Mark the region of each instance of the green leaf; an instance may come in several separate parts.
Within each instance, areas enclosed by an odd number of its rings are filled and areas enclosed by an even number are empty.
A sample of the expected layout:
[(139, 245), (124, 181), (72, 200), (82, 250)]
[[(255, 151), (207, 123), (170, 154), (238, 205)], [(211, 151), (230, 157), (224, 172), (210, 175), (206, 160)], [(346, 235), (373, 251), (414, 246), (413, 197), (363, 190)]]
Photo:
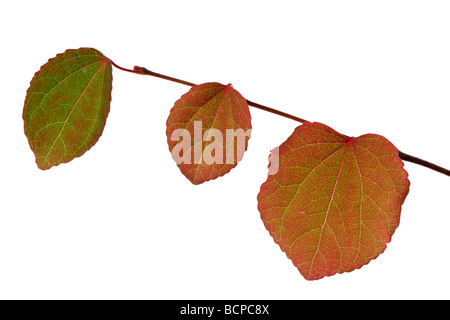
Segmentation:
[(82, 155), (92, 147), (99, 139), (103, 131), (110, 108), (112, 84), (112, 70), (111, 61), (96, 49), (88, 48), (74, 49), (68, 50), (51, 59), (35, 74), (28, 89), (23, 112), (24, 128), (30, 146), (36, 157), (36, 162), (39, 168), (45, 170), (57, 165), (68, 162)]

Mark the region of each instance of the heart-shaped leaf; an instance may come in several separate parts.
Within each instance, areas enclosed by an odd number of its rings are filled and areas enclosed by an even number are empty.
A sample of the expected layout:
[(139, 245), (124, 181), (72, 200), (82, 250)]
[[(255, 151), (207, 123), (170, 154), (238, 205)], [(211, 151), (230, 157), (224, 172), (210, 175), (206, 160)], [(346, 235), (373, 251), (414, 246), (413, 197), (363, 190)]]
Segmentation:
[(23, 114), (25, 134), (36, 157), (36, 162), (39, 168), (45, 170), (62, 163), (68, 162), (77, 157), (81, 156), (97, 142), (103, 131), (110, 107), (112, 84), (112, 70), (111, 61), (96, 49), (88, 48), (81, 48), (76, 50), (69, 50), (49, 60), (34, 76), (27, 92)]
[(271, 174), (261, 188), (258, 198), (258, 206), (263, 222), (275, 241), (286, 254), (306, 279), (312, 280), (354, 270), (363, 266), (383, 252), (399, 224), (401, 207), (409, 190), (409, 181), (402, 162), (398, 157), (398, 150), (386, 139), (378, 135), (369, 134), (354, 138), (347, 137), (320, 123), (304, 123), (276, 150), (271, 153)]
[(206, 83), (193, 87), (176, 102), (167, 120), (167, 128), (166, 132), (169, 149), (181, 172), (194, 184), (200, 184), (224, 175), (237, 165), (242, 158), (250, 137), (251, 125), (251, 118), (247, 102), (231, 85), (225, 85), (218, 83)]

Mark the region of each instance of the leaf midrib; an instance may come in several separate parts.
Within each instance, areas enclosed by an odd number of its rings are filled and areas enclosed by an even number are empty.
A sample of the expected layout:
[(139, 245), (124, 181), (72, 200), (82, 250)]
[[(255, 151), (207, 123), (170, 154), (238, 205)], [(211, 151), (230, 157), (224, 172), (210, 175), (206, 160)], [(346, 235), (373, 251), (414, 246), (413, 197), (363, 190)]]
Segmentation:
[[(211, 126), (208, 130), (209, 130), (213, 129), (217, 119), (217, 117), (222, 106), (224, 101), (225, 97), (229, 91), (230, 87), (228, 84), (224, 89), (220, 91), (220, 93), (215, 96), (215, 97), (219, 95), (219, 94), (223, 92), (223, 95), (220, 102), (216, 112), (215, 117)], [(199, 172), (199, 168), (201, 167), (201, 163), (196, 165), (195, 170), (194, 177), (194, 181), (196, 181), (198, 172)], [(210, 141), (208, 140), (211, 134), (211, 132), (210, 130), (208, 136), (205, 140), (206, 141)], [(203, 144), (203, 136), (202, 138), (202, 146)], [(203, 158), (203, 153), (202, 156)]]
[[(324, 221), (321, 227), (321, 231), (319, 237), (317, 247), (313, 257), (311, 261), (311, 266), (309, 271), (308, 278), (312, 276), (311, 275), (316, 257), (318, 252), (320, 251), (320, 247), (322, 239), (324, 228), (327, 223), (328, 219), (328, 215), (331, 207), (331, 205), (334, 199), (334, 195), (336, 194), (337, 183), (338, 184), (347, 154), (349, 146), (353, 143), (349, 142), (351, 143), (346, 143), (340, 148), (341, 150), (344, 146), (345, 148), (345, 152), (342, 159), (338, 173), (336, 177), (335, 183), (333, 189), (328, 205), (325, 215)], [(330, 229), (332, 230), (331, 226)]]
[(96, 71), (91, 78), (78, 98), (65, 120), (58, 134), (46, 155), (45, 156), (43, 161), (48, 162), (47, 158), (51, 152), (57, 141), (57, 140), (61, 138), (61, 135), (64, 130), (67, 123), (73, 112), (76, 108), (77, 107), (79, 102), (94, 79), (102, 67), (106, 65), (107, 60), (102, 60), (95, 63), (101, 63), (99, 67)]
[(337, 149), (324, 159), (319, 162), (298, 185), (296, 192), (289, 203), (285, 208), (285, 209), (281, 218), (280, 227), (280, 236), (281, 238), (281, 233), (283, 229), (283, 227), (284, 219), (293, 202), (294, 202), (297, 197), (304, 182), (308, 180), (309, 176), (314, 172), (325, 162), (330, 158), (340, 151), (341, 149), (345, 147), (345, 142), (338, 142), (335, 144), (340, 144), (342, 143), (343, 145)]
[(40, 103), (33, 111), (30, 115), (29, 117), (29, 121), (31, 122), (34, 115), (37, 110), (41, 108), (44, 101), (49, 94), (54, 90), (62, 83), (70, 77), (79, 72), (89, 67), (98, 63), (104, 63), (108, 60), (104, 59), (89, 64), (82, 67), (81, 68), (74, 71), (67, 75), (66, 77), (59, 81), (57, 81), (58, 83), (54, 86), (47, 92), (46, 92), (42, 98)]

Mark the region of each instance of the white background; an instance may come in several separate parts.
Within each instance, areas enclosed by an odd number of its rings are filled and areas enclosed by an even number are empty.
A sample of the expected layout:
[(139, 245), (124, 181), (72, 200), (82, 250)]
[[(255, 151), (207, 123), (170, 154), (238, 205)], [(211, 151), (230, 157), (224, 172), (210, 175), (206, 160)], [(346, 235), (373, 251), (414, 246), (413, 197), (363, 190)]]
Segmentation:
[(403, 207), (401, 223), (385, 253), (360, 270), (315, 281), (306, 281), (273, 241), (260, 219), (256, 199), (259, 187), (266, 180), (268, 151), (284, 141), (298, 124), (294, 121), (251, 108), (253, 131), (248, 150), (242, 162), (225, 177), (195, 187), (179, 171), (167, 150), (165, 124), (170, 108), (189, 87), (146, 76), (141, 76), (114, 69), (111, 111), (103, 134), (98, 143), (82, 157), (46, 171), (38, 170), (23, 130), (22, 111), (26, 91), (33, 75), (48, 59), (69, 48), (94, 47), (121, 66), (129, 68), (138, 65), (196, 83), (214, 81), (231, 84), (248, 99), (291, 113), (309, 120), (322, 122), (345, 134), (356, 136), (366, 133), (378, 133), (390, 139), (400, 150), (450, 168), (449, 131), (450, 86), (450, 1), (153, 1), (72, 1), (3, 1), (0, 6), (1, 49), (0, 54), (0, 299), (433, 299), (449, 299), (450, 273), (450, 178), (410, 163), (405, 164), (411, 183), (410, 193)]

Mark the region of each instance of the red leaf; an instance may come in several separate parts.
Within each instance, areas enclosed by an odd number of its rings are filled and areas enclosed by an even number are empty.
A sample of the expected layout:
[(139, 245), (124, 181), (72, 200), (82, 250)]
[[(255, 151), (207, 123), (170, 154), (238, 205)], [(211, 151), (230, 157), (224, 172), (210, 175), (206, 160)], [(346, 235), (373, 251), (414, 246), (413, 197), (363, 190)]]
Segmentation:
[(169, 149), (181, 172), (194, 184), (200, 184), (224, 175), (237, 165), (242, 158), (250, 137), (251, 123), (251, 118), (247, 102), (230, 84), (226, 86), (219, 83), (206, 83), (193, 87), (176, 102), (167, 120), (167, 128), (166, 132)]
[(355, 138), (347, 137), (320, 123), (304, 123), (279, 147), (278, 154), (279, 167), (274, 170), (273, 166), (277, 159), (277, 152), (271, 152), (272, 173), (261, 187), (258, 197), (258, 206), (263, 222), (275, 241), (291, 260), (305, 278), (311, 280), (359, 269), (384, 251), (399, 223), (401, 207), (409, 190), (409, 181), (402, 162), (398, 157), (398, 150), (383, 136), (368, 134)]

